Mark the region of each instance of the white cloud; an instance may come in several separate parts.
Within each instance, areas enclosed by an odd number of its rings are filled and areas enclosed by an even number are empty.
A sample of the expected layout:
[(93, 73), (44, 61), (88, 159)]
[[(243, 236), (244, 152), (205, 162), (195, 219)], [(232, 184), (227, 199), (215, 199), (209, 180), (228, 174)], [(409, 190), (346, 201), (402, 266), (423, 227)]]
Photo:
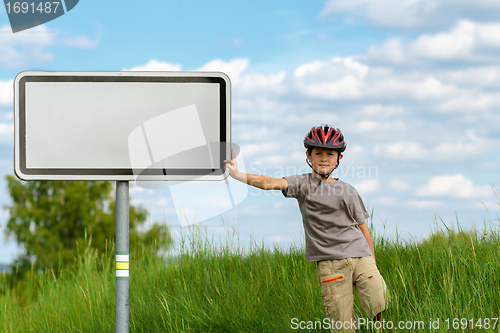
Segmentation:
[[(448, 133), (452, 133), (451, 137), (455, 137), (455, 140), (444, 140), (433, 149), (434, 153), (442, 158), (453, 159), (467, 157), (484, 153), (498, 152), (500, 149), (500, 142), (498, 139), (486, 137), (481, 137), (476, 134), (474, 130), (470, 129), (463, 129), (457, 128), (449, 131)], [(491, 124), (490, 126), (495, 126), (495, 124)]]
[(352, 58), (348, 57), (347, 58), (335, 57), (329, 62), (323, 62), (317, 61), (299, 66), (294, 72), (294, 76), (299, 77), (303, 77), (309, 74), (315, 74), (315, 79), (319, 73), (325, 78), (329, 78), (350, 75), (354, 75), (358, 77), (364, 77), (368, 73), (369, 69), (368, 67), (356, 61)]
[(414, 84), (414, 96), (418, 99), (441, 98), (451, 98), (459, 93), (458, 89), (451, 85), (444, 84), (432, 76), (427, 78), (422, 82)]
[(126, 69), (124, 70), (135, 71), (180, 71), (181, 69), (181, 65), (179, 64), (170, 64), (172, 63), (158, 61), (157, 59), (150, 59), (146, 64), (133, 67), (130, 69)]
[(444, 69), (440, 70), (437, 74), (442, 80), (447, 81), (451, 81), (458, 85), (465, 86), (487, 87), (494, 88), (500, 86), (500, 69), (498, 66), (490, 65), (482, 66), (468, 68), (450, 69), (446, 70)]
[(491, 23), (489, 24), (483, 24), (478, 26), (476, 33), (478, 41), (483, 45), (498, 48), (500, 47), (500, 23)]
[(275, 141), (271, 142), (269, 142), (250, 144), (245, 144), (241, 146), (242, 151), (244, 151), (246, 156), (253, 157), (258, 156), (262, 156), (260, 155), (270, 153), (277, 152), (281, 148), (279, 144)]
[(9, 68), (20, 68), (34, 64), (43, 64), (51, 62), (55, 60), (54, 54), (46, 49), (52, 46), (63, 46), (73, 48), (95, 49), (99, 45), (100, 41), (99, 35), (93, 40), (86, 36), (64, 37), (64, 32), (48, 30), (44, 24), (25, 31), (19, 32), (14, 34), (9, 26), (4, 26), (0, 28), (0, 67)]
[(421, 35), (414, 40), (404, 40), (400, 38), (392, 38), (380, 45), (369, 46), (365, 59), (370, 62), (374, 62), (389, 63), (395, 65), (422, 65), (429, 61), (453, 61), (498, 62), (497, 56), (485, 51), (500, 49), (500, 24), (484, 23), (479, 23), (468, 20), (459, 20), (453, 28), (448, 31)]
[(245, 58), (235, 59), (229, 62), (226, 62), (222, 60), (218, 59), (209, 62), (197, 70), (202, 71), (218, 71), (222, 72), (226, 74), (230, 77), (232, 83), (235, 84), (239, 81), (242, 73), (248, 66), (249, 60)]
[(338, 99), (351, 98), (356, 98), (361, 96), (361, 91), (362, 81), (357, 78), (353, 76), (346, 76), (334, 82), (319, 82), (315, 84), (307, 85), (303, 86), (302, 90), (308, 97), (313, 98)]
[(363, 132), (372, 133), (380, 131), (384, 132), (387, 131), (404, 131), (408, 129), (407, 125), (404, 121), (400, 119), (394, 120), (381, 121), (375, 120), (361, 120), (358, 125), (353, 131), (359, 132)]
[[(361, 62), (349, 58), (336, 58), (328, 62), (321, 62), (317, 61), (300, 65), (294, 72), (293, 76), (280, 75), (279, 79), (271, 80), (269, 75), (258, 82), (252, 76), (242, 76), (245, 87), (252, 87), (253, 91), (259, 91), (257, 87), (265, 83), (272, 88), (266, 89), (275, 94), (272, 98), (277, 99), (279, 95), (296, 99), (300, 97), (304, 100), (323, 100), (351, 102), (360, 102), (364, 115), (369, 116), (391, 116), (404, 115), (408, 107), (413, 108), (411, 101), (432, 105), (427, 110), (438, 110), (444, 112), (487, 110), (500, 105), (500, 99), (496, 93), (488, 91), (482, 91), (468, 82), (456, 82), (449, 72), (442, 70), (438, 72), (431, 70), (422, 70), (409, 72), (396, 66), (389, 69), (379, 66), (375, 63), (369, 67)], [(489, 76), (491, 87), (495, 82), (497, 77), (494, 73)], [(460, 75), (465, 81), (465, 74), (454, 71), (454, 75)], [(396, 129), (404, 127), (402, 123), (398, 123)], [(479, 71), (475, 77), (480, 83)]]
[(363, 118), (368, 117), (374, 117), (377, 119), (381, 119), (399, 117), (405, 114), (405, 110), (403, 106), (395, 105), (390, 105), (374, 104), (368, 103), (362, 107), (360, 111)]
[(381, 184), (380, 180), (376, 179), (367, 179), (367, 180), (357, 183), (353, 185), (358, 191), (360, 195), (364, 195), (378, 193), (381, 189)]
[(440, 27), (444, 27), (457, 20), (465, 17), (470, 19), (488, 21), (498, 18), (496, 14), (500, 9), (500, 2), (489, 0), (478, 0), (474, 1), (464, 0), (379, 0), (375, 1), (369, 0), (329, 0), (318, 16), (322, 19), (327, 19), (333, 16), (346, 16), (348, 20), (361, 18), (360, 19), (373, 25), (399, 29), (403, 28), (408, 29), (426, 29)]
[(416, 190), (416, 196), (435, 197), (465, 198), (474, 199), (484, 198), (491, 195), (492, 191), (489, 185), (480, 186), (476, 185), (462, 174), (457, 174), (453, 175), (444, 175), (433, 177), (423, 186)]
[[(334, 58), (329, 61), (313, 61), (297, 66), (294, 71), (263, 74), (248, 71), (250, 64), (248, 60), (235, 59), (227, 62), (216, 60), (208, 63), (201, 68), (211, 69), (215, 66), (233, 68), (233, 77), (237, 77), (233, 85), (233, 114), (234, 128), (243, 122), (249, 126), (235, 132), (234, 139), (248, 155), (249, 162), (261, 167), (292, 164), (296, 166), (303, 162), (302, 155), (292, 154), (301, 148), (300, 139), (291, 146), (290, 141), (295, 137), (302, 137), (311, 125), (330, 122), (351, 132), (348, 140), (355, 138), (348, 153), (359, 158), (380, 158), (389, 160), (410, 161), (416, 168), (423, 163), (433, 162), (434, 167), (446, 168), (453, 162), (461, 163), (472, 157), (476, 158), (500, 149), (500, 142), (493, 133), (497, 133), (495, 122), (485, 120), (500, 104), (496, 82), (500, 77), (500, 67), (490, 64), (460, 69), (443, 67), (436, 71), (430, 67), (415, 67), (412, 71), (397, 66), (386, 68), (376, 64), (366, 65), (358, 58)], [(410, 189), (407, 183), (392, 183), (378, 191), (388, 190), (406, 192)], [(493, 73), (484, 77), (489, 82), (485, 89), (479, 85), (482, 74)], [(356, 88), (341, 80), (346, 77), (354, 78)], [(377, 184), (373, 183), (365, 190), (375, 194)], [(475, 73), (472, 83), (466, 79), (469, 73)], [(370, 149), (351, 149), (361, 145), (368, 145)], [(269, 124), (280, 124), (285, 127), (270, 127)], [(438, 205), (419, 202), (412, 205)]]
[(397, 203), (398, 202), (395, 198), (391, 197), (379, 197), (376, 202), (377, 202), (377, 204), (388, 206), (395, 206)]
[(236, 82), (235, 87), (237, 87), (239, 93), (247, 96), (264, 95), (281, 95), (288, 89), (284, 84), (286, 76), (286, 72), (282, 71), (281, 72), (269, 74), (260, 74), (254, 73), (242, 76), (240, 80)]
[(455, 28), (449, 32), (432, 35), (424, 35), (419, 37), (416, 41), (409, 44), (409, 48), (413, 54), (423, 57), (427, 57), (433, 59), (447, 59), (462, 58), (465, 56), (470, 56), (476, 42), (476, 37), (474, 33), (477, 25), (472, 22), (463, 20), (459, 22)]
[[(432, 67), (415, 67), (411, 70), (396, 66), (386, 68), (377, 64), (366, 65), (361, 59), (349, 57), (337, 58), (327, 61), (313, 61), (297, 66), (294, 71), (262, 74), (248, 71), (250, 64), (249, 59), (234, 59), (226, 62), (218, 59), (207, 63), (199, 70), (220, 70), (228, 73), (233, 81), (233, 119), (235, 127), (242, 122), (259, 131), (255, 133), (247, 128), (234, 133), (234, 138), (244, 144), (256, 138), (253, 142), (242, 147), (252, 161), (261, 165), (274, 165), (304, 160), (292, 156), (294, 151), (288, 141), (295, 136), (304, 136), (308, 126), (328, 122), (340, 127), (350, 129), (352, 137), (362, 141), (351, 141), (354, 147), (362, 142), (370, 146), (370, 150), (363, 151), (349, 150), (349, 153), (393, 160), (410, 161), (416, 165), (426, 162), (439, 163), (443, 165), (488, 153), (500, 149), (500, 141), (492, 134), (498, 132), (493, 121), (484, 121), (500, 104), (497, 80), (500, 84), (500, 67), (492, 64), (483, 65), (461, 69), (442, 67), (435, 71)], [(182, 66), (152, 60), (147, 64), (133, 69), (160, 68), (179, 70)], [(482, 74), (492, 73), (484, 78), (489, 84), (484, 88), (479, 85)], [(268, 124), (280, 124), (285, 127), (271, 128)], [(467, 80), (468, 74), (474, 74), (471, 80)], [(293, 148), (300, 147), (300, 141)], [(271, 140), (277, 144), (267, 144)], [(266, 132), (266, 138), (261, 137)]]
[(50, 31), (44, 26), (38, 26), (33, 28), (28, 31), (20, 32), (13, 34), (11, 28), (7, 25), (0, 28), (0, 44), (10, 46), (14, 45), (35, 46), (49, 46), (54, 44), (57, 33)]
[(443, 205), (444, 204), (442, 201), (432, 200), (410, 200), (406, 202), (406, 205), (413, 208), (424, 209), (431, 208), (435, 208)]
[(416, 142), (408, 141), (403, 141), (389, 144), (376, 144), (373, 152), (377, 155), (380, 154), (384, 156), (396, 159), (420, 159), (428, 155), (429, 151), (423, 148), (421, 144)]
[[(490, 65), (476, 71), (463, 69), (417, 70), (409, 72), (397, 67), (385, 68), (373, 63), (370, 67), (362, 62), (363, 57), (358, 57), (356, 61), (351, 57), (341, 58), (337, 57), (329, 61), (315, 61), (298, 66), (291, 75), (283, 71), (268, 74), (248, 73), (249, 59), (237, 59), (227, 62), (215, 60), (203, 65), (199, 70), (220, 70), (228, 73), (233, 82), (233, 108), (252, 112), (235, 113), (235, 120), (271, 120), (283, 117), (285, 112), (292, 111), (290, 117), (279, 121), (291, 119), (300, 111), (296, 109), (304, 108), (300, 122), (317, 119), (324, 114), (330, 122), (339, 118), (338, 107), (327, 106), (328, 101), (341, 101), (347, 103), (357, 103), (356, 111), (348, 111), (351, 115), (364, 116), (358, 124), (357, 130), (361, 132), (383, 127), (382, 134), (392, 131), (404, 131), (410, 126), (399, 119), (418, 109), (416, 102), (426, 106), (424, 112), (428, 115), (440, 110), (445, 113), (487, 111), (500, 106), (500, 98), (496, 92), (491, 90), (481, 90), (479, 84), (496, 87), (500, 80), (500, 71), (497, 66)], [(424, 150), (416, 143), (408, 144), (395, 142), (389, 148), (391, 153), (403, 152), (403, 156), (417, 156)], [(307, 107), (323, 104), (327, 107), (323, 110), (317, 109), (314, 114)], [(165, 69), (180, 69), (179, 65), (169, 67), (169, 63), (161, 63), (166, 65)], [(469, 73), (475, 73), (471, 81), (466, 79)], [(484, 73), (489, 73), (484, 80), (480, 80)], [(392, 117), (390, 121), (380, 119)], [(344, 117), (339, 117), (345, 123)], [(151, 61), (151, 65), (158, 64)]]
[(408, 182), (398, 179), (394, 179), (390, 181), (388, 185), (389, 190), (397, 192), (403, 192), (408, 191), (411, 187), (411, 186)]
[(167, 197), (160, 197), (153, 203), (157, 206), (164, 207), (170, 205), (172, 205), (172, 201), (171, 198)]
[(133, 184), (130, 187), (129, 192), (132, 194), (138, 194), (146, 192), (144, 188), (139, 186), (135, 183), (131, 183)]
[(14, 127), (13, 123), (0, 123), (0, 143), (5, 143), (9, 144), (13, 143), (14, 137)]
[[(228, 62), (218, 59), (210, 61), (195, 71), (217, 71), (225, 73), (230, 77), (232, 84), (236, 84), (240, 82), (242, 73), (245, 71), (249, 64), (249, 60), (245, 58), (241, 58), (237, 59), (234, 59)], [(179, 64), (175, 64), (155, 59), (151, 59), (146, 64), (137, 66), (125, 70), (138, 71), (181, 71), (183, 67)], [(253, 82), (259, 84), (259, 76), (249, 77)], [(265, 78), (264, 82), (269, 84), (269, 78)]]
[(418, 137), (419, 142), (411, 141), (401, 141), (387, 144), (383, 143), (376, 143), (374, 149), (374, 154), (394, 159), (403, 160), (437, 161), (440, 162), (446, 161), (451, 162), (463, 160), (485, 153), (500, 150), (500, 141), (493, 138), (478, 137), (473, 130), (462, 129), (457, 127), (451, 128), (442, 128), (439, 138), (428, 132)]
[(13, 105), (13, 82), (12, 80), (10, 81), (0, 81), (0, 107), (4, 106), (8, 107)]
[(311, 98), (338, 99), (350, 99), (362, 97), (362, 91), (364, 87), (364, 80), (369, 70), (367, 66), (350, 58), (341, 58), (337, 57), (328, 62), (321, 62), (317, 61), (299, 66), (294, 73), (295, 82), (297, 92)]
[(44, 50), (46, 47), (54, 45), (56, 41), (56, 33), (50, 31), (43, 26), (36, 27), (26, 32), (21, 32), (14, 34), (9, 26), (4, 26), (0, 28), (0, 46), (2, 51), (0, 53), (0, 67), (11, 68), (19, 68), (24, 66), (29, 63), (40, 64), (49, 62), (54, 59), (54, 55)]
[(500, 100), (496, 93), (485, 92), (480, 92), (472, 90), (468, 91), (464, 90), (460, 93), (455, 94), (449, 98), (439, 101), (435, 106), (436, 110), (449, 113), (458, 111), (459, 112), (471, 113), (488, 110), (498, 107), (500, 104)]
[(360, 17), (365, 18), (377, 25), (403, 27), (410, 27), (420, 24), (421, 16), (427, 12), (432, 11), (434, 6), (432, 2), (418, 3), (420, 1), (410, 0), (381, 0), (377, 1), (361, 0), (329, 0), (320, 14), (320, 18), (326, 18), (331, 15), (343, 13), (351, 14), (356, 17)]

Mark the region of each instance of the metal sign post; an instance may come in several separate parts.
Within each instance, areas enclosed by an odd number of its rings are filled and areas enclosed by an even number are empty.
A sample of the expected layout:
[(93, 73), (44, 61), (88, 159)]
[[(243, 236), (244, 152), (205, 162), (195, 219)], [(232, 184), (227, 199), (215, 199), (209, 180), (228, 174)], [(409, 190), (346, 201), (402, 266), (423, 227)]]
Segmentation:
[(116, 333), (129, 333), (129, 181), (117, 181), (116, 184)]

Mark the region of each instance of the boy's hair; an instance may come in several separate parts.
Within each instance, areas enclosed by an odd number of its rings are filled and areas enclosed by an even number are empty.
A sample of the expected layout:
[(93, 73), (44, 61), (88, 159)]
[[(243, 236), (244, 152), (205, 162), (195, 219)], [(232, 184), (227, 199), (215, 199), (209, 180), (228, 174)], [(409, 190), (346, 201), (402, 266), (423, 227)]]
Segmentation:
[[(315, 147), (308, 147), (307, 150), (308, 155), (311, 155), (312, 151), (314, 148)], [(338, 149), (332, 149), (336, 151), (337, 151), (339, 155), (343, 152)]]

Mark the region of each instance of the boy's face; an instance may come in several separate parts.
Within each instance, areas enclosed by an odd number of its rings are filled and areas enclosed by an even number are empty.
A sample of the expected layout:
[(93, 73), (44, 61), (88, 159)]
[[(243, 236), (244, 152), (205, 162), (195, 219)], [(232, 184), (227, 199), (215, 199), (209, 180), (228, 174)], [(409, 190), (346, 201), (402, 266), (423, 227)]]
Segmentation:
[(337, 165), (337, 158), (339, 161), (342, 159), (343, 155), (338, 156), (338, 151), (333, 149), (323, 148), (318, 148), (314, 147), (309, 155), (308, 151), (306, 153), (309, 161), (313, 167), (316, 172), (320, 174), (327, 174), (333, 170)]

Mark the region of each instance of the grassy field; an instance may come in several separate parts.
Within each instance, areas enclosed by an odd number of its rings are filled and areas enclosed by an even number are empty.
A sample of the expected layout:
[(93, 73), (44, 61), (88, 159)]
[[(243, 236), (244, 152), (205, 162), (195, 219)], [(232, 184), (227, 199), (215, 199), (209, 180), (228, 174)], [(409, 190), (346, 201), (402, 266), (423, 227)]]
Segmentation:
[[(210, 235), (202, 229), (196, 228), (180, 240), (181, 255), (174, 260), (166, 263), (144, 249), (131, 254), (130, 303), (130, 332), (284, 332), (303, 331), (326, 332), (323, 307), (316, 275), (316, 263), (306, 263), (301, 245), (286, 251), (277, 248), (267, 249), (257, 245), (242, 250), (237, 244), (237, 235), (233, 235), (227, 246), (216, 247)], [(399, 326), (405, 332), (446, 332), (453, 331), (476, 332), (500, 332), (500, 324), (493, 319), (500, 317), (500, 265), (500, 235), (496, 230), (457, 232), (445, 229), (436, 231), (428, 240), (410, 243), (375, 236), (377, 263), (388, 285), (391, 301), (384, 318), (387, 331), (396, 331)], [(0, 297), (0, 332), (115, 332), (115, 295), (114, 250), (100, 257), (89, 248), (85, 256), (78, 258), (75, 268), (64, 271), (57, 277), (49, 272), (41, 276), (33, 273), (17, 289), (3, 291)], [(356, 304), (359, 317), (366, 317)], [(0, 288), (6, 278), (0, 275)], [(363, 326), (361, 332), (372, 331)]]

